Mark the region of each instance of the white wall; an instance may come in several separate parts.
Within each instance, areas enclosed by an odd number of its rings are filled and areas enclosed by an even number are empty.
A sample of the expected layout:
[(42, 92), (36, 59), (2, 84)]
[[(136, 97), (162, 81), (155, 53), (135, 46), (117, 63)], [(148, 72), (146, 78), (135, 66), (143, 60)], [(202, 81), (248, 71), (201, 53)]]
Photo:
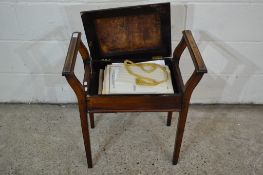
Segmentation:
[[(163, 1), (100, 0), (0, 0), (0, 98), (0, 102), (49, 102), (53, 103), (68, 102), (75, 102), (76, 98), (61, 73), (71, 33), (75, 31), (83, 31), (79, 11), (114, 7), (161, 2)], [(173, 47), (177, 44), (181, 37), (181, 31), (185, 29), (192, 30), (204, 59), (209, 72), (200, 83), (193, 95), (192, 103), (263, 103), (263, 25), (263, 0), (172, 0), (172, 29)], [(184, 77), (188, 77), (193, 68), (189, 55), (185, 53), (182, 59), (182, 66)], [(83, 72), (80, 59), (76, 67), (78, 75)], [(84, 33), (82, 38), (86, 41)]]

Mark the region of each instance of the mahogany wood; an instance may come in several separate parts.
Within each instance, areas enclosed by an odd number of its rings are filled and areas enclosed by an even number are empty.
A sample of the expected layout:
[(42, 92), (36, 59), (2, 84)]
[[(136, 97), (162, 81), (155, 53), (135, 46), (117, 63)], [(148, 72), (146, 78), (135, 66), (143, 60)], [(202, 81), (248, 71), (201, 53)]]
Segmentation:
[(89, 48), (90, 54), (93, 60), (109, 59), (113, 60), (127, 58), (136, 60), (142, 58), (146, 59), (155, 56), (159, 56), (166, 57), (171, 55), (171, 31), (170, 8), (170, 3), (158, 3), (160, 4), (142, 5), (129, 7), (125, 7), (109, 9), (104, 9), (89, 11), (85, 11), (81, 12), (81, 16)]
[(192, 35), (191, 31), (187, 30), (183, 32), (183, 37), (178, 46), (175, 50), (174, 54), (174, 59), (180, 60), (180, 57), (184, 49), (187, 47), (190, 53), (192, 59), (195, 66), (195, 69), (193, 73), (189, 79), (186, 83), (184, 87), (182, 106), (181, 110), (179, 113), (179, 117), (177, 127), (176, 137), (175, 142), (173, 158), (173, 165), (177, 164), (179, 157), (180, 150), (183, 136), (186, 120), (191, 96), (194, 89), (197, 85), (201, 79), (204, 73), (207, 73), (207, 69), (204, 63), (198, 48)]
[(173, 113), (172, 112), (168, 112), (167, 121), (167, 126), (171, 126), (172, 115)]
[(79, 109), (80, 117), (81, 124), (83, 137), (86, 154), (87, 161), (89, 169), (90, 168), (92, 168), (92, 158), (90, 140), (89, 130), (87, 116), (87, 111), (86, 94), (83, 86), (76, 77), (74, 73), (74, 68), (76, 60), (77, 53), (79, 50), (81, 33), (77, 31), (77, 37), (73, 37), (74, 33), (72, 35), (67, 55), (62, 73), (62, 75), (66, 77), (66, 79), (73, 90), (77, 96)]
[(179, 111), (175, 109), (180, 109), (181, 100), (181, 96), (169, 95), (97, 95), (95, 96), (87, 96), (87, 103), (89, 111), (96, 112), (116, 112), (120, 111), (124, 112), (141, 111)]
[[(171, 70), (172, 80), (176, 90), (174, 94), (137, 95), (98, 95), (94, 90), (96, 82), (97, 67), (108, 64), (102, 61), (98, 61), (102, 64), (97, 64), (90, 59), (88, 50), (80, 39), (81, 33), (77, 32), (73, 33), (70, 42), (68, 52), (62, 73), (66, 78), (69, 84), (77, 96), (82, 130), (83, 137), (87, 160), (88, 166), (90, 169), (92, 166), (92, 159), (87, 113), (89, 113), (91, 124), (91, 128), (94, 128), (94, 113), (101, 112), (132, 112), (139, 111), (143, 112), (154, 111), (161, 111), (163, 112), (168, 111), (167, 126), (171, 126), (172, 112), (179, 112), (179, 113), (173, 158), (173, 164), (177, 164), (179, 156), (184, 130), (191, 96), (193, 91), (207, 70), (193, 37), (191, 31), (187, 30), (183, 31), (183, 35), (182, 39), (174, 51), (172, 60), (169, 66)], [(184, 85), (179, 67), (179, 63), (180, 57), (186, 47), (188, 48), (195, 67), (195, 69), (188, 81)], [(74, 68), (78, 50), (83, 58), (85, 72), (84, 77), (83, 84), (77, 79), (74, 73)]]
[(94, 118), (94, 113), (90, 112), (89, 113), (90, 121), (91, 125), (90, 123), (92, 129), (93, 128), (95, 127)]

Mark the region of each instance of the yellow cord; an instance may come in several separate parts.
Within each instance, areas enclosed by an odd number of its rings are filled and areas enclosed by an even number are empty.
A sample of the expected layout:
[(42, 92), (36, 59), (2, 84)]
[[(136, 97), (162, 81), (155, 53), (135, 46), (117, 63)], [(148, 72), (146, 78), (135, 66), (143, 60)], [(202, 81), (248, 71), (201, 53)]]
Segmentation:
[[(166, 69), (167, 68), (158, 64), (152, 63), (143, 63), (137, 64), (129, 60), (125, 60), (124, 62), (124, 66), (127, 71), (130, 75), (133, 75), (136, 79), (136, 84), (139, 85), (151, 86), (155, 86), (167, 81), (168, 79), (168, 73)], [(159, 81), (156, 80), (151, 78), (145, 77), (135, 73), (131, 70), (131, 67), (135, 67), (135, 66), (140, 68), (143, 71), (147, 73), (151, 73), (157, 69), (157, 68), (161, 69), (164, 73), (165, 74), (165, 78), (163, 80)], [(145, 69), (145, 67), (150, 67), (150, 69)]]

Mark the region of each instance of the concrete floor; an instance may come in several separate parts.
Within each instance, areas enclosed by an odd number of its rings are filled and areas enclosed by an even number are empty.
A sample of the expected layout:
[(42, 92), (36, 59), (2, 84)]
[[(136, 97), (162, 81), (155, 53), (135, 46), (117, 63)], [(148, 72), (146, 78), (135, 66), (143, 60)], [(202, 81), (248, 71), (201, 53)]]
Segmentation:
[(232, 174), (236, 175), (247, 174), (256, 175), (263, 174), (263, 106), (203, 105), (191, 105), (189, 113), (179, 163), (174, 167), (171, 162), (177, 121), (177, 114), (173, 116), (172, 126), (168, 128), (165, 124), (166, 113), (135, 113), (101, 114), (94, 115), (96, 128), (90, 131), (91, 137), (94, 168), (88, 169), (87, 167), (78, 113), (76, 105), (26, 105), (0, 104), (0, 174), (33, 175), (41, 174), (62, 175), (70, 174), (74, 175), (83, 174), (134, 174), (175, 174), (179, 175), (194, 174)]

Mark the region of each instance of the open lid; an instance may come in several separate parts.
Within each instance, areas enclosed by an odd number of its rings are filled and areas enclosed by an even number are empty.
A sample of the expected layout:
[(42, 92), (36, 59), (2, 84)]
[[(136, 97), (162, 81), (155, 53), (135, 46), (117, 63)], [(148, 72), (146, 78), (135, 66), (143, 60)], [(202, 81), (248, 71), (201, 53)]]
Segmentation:
[(81, 12), (82, 19), (86, 35), (91, 56), (93, 60), (102, 59), (150, 59), (153, 57), (158, 56), (167, 57), (171, 55), (171, 35), (170, 12), (170, 3), (162, 3), (158, 4), (154, 4), (137, 6), (125, 7), (102, 10), (89, 11)]

